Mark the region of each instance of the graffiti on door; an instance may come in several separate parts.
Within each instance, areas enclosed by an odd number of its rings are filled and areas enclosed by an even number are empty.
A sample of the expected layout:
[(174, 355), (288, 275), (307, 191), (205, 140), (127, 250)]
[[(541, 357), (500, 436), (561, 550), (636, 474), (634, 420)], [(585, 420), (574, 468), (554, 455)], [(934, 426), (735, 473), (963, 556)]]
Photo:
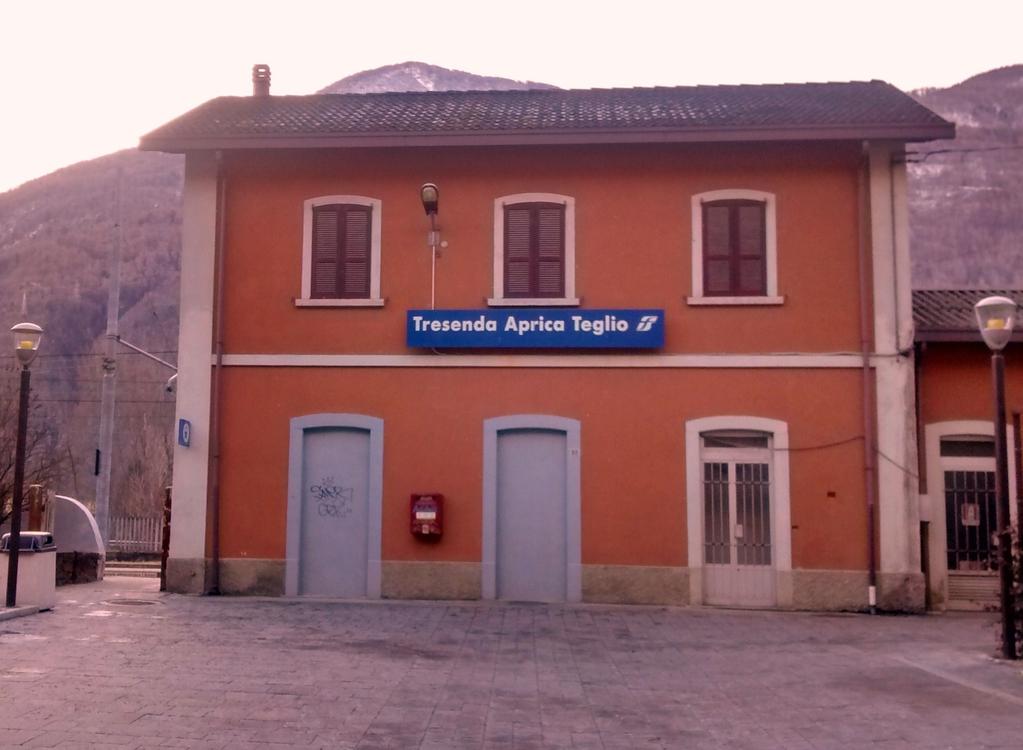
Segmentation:
[(309, 489), (310, 500), (319, 516), (325, 518), (345, 518), (351, 514), (354, 494), (354, 488), (339, 485), (333, 476), (324, 476), (318, 484), (311, 485)]

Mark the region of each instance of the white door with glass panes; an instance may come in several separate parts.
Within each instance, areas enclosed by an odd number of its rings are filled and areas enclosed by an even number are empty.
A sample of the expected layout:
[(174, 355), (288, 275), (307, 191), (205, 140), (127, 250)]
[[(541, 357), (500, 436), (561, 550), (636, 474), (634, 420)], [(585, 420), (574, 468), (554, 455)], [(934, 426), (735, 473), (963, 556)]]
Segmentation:
[(775, 606), (776, 598), (772, 513), (772, 477), (770, 435), (743, 431), (706, 433), (701, 436), (701, 458), (704, 600), (708, 604), (742, 606)]

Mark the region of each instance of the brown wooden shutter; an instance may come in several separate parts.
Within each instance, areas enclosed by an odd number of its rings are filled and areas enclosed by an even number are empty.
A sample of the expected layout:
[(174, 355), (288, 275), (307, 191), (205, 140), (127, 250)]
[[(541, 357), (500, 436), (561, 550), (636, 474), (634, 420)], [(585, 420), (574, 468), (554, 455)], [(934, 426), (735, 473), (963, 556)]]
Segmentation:
[(368, 298), (370, 294), (372, 209), (365, 205), (333, 204), (313, 207), (313, 236), (310, 293), (313, 299), (351, 299)]
[(564, 297), (564, 206), (555, 204), (540, 204), (535, 207), (536, 261), (535, 296), (543, 298), (557, 298)]
[(703, 224), (704, 236), (703, 240), (704, 294), (709, 295), (728, 295), (732, 293), (731, 250), (731, 227), (729, 206), (719, 203), (703, 205)]
[(371, 209), (366, 206), (345, 206), (344, 241), (342, 247), (343, 268), (342, 273), (342, 285), (340, 298), (368, 298), (370, 294), (371, 232)]
[(528, 204), (505, 206), (504, 237), (504, 297), (532, 297), (531, 284), (531, 212)]
[(758, 296), (766, 293), (766, 206), (764, 202), (747, 200), (725, 200), (703, 204), (703, 243), (704, 293), (709, 296)]
[(340, 206), (331, 205), (313, 207), (312, 262), (310, 292), (312, 298), (321, 299), (330, 299), (337, 298), (338, 284), (338, 252), (341, 216)]
[(766, 295), (766, 249), (765, 204), (761, 202), (742, 202), (734, 207), (736, 232), (736, 238), (737, 272), (736, 287), (739, 293), (745, 295)]
[(506, 206), (504, 210), (504, 296), (508, 298), (562, 298), (565, 292), (565, 206), (553, 203), (523, 203)]

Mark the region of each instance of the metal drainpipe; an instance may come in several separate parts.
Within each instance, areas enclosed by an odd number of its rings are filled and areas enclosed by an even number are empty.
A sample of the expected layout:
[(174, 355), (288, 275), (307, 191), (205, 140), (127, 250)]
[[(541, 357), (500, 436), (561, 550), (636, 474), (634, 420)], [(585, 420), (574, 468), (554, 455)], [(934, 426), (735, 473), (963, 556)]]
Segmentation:
[(926, 452), (925, 448), (926, 438), (924, 430), (922, 403), (923, 391), (922, 379), (923, 375), (923, 358), (927, 351), (926, 342), (915, 342), (913, 346), (914, 358), (914, 415), (916, 428), (918, 491), (919, 495), (927, 495), (929, 491), (927, 480)]
[(864, 443), (864, 473), (867, 519), (867, 533), (869, 568), (868, 587), (868, 602), (871, 614), (876, 614), (877, 570), (877, 554), (875, 536), (875, 512), (876, 496), (875, 444), (870, 359), (871, 349), (870, 316), (868, 312), (868, 299), (870, 295), (869, 277), (871, 266), (868, 259), (866, 237), (866, 213), (869, 203), (867, 198), (869, 159), (868, 143), (864, 143), (864, 151), (858, 175), (858, 211), (859, 215), (858, 248), (860, 281), (859, 290), (860, 322), (860, 339), (862, 359), (861, 371)]
[(208, 594), (219, 594), (220, 564), (220, 402), (222, 387), (224, 263), (225, 247), (225, 211), (227, 180), (223, 173), (222, 151), (216, 151), (217, 173), (215, 256), (216, 287), (213, 310), (215, 361), (212, 383), (210, 422), (210, 463), (209, 467), (210, 487), (209, 500), (210, 514), (211, 566)]

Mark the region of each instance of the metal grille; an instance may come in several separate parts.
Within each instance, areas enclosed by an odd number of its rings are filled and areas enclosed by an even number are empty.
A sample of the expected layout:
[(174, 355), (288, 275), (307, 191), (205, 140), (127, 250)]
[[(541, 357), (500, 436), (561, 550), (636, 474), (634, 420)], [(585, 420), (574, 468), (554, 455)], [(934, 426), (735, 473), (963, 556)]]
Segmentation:
[(993, 571), (997, 569), (997, 552), (992, 539), (997, 530), (994, 471), (945, 471), (944, 475), (945, 481), (947, 551), (947, 562), (949, 571)]
[(729, 493), (729, 463), (704, 463), (704, 498), (705, 506), (704, 519), (705, 527), (704, 532), (705, 564), (727, 564), (731, 563), (730, 548), (731, 535), (730, 524)]
[(706, 564), (727, 565), (733, 562), (739, 565), (771, 565), (770, 482), (768, 463), (757, 463), (704, 462), (704, 559)]
[(771, 565), (770, 497), (768, 467), (765, 463), (736, 464), (736, 526), (735, 530), (737, 561), (739, 565)]

